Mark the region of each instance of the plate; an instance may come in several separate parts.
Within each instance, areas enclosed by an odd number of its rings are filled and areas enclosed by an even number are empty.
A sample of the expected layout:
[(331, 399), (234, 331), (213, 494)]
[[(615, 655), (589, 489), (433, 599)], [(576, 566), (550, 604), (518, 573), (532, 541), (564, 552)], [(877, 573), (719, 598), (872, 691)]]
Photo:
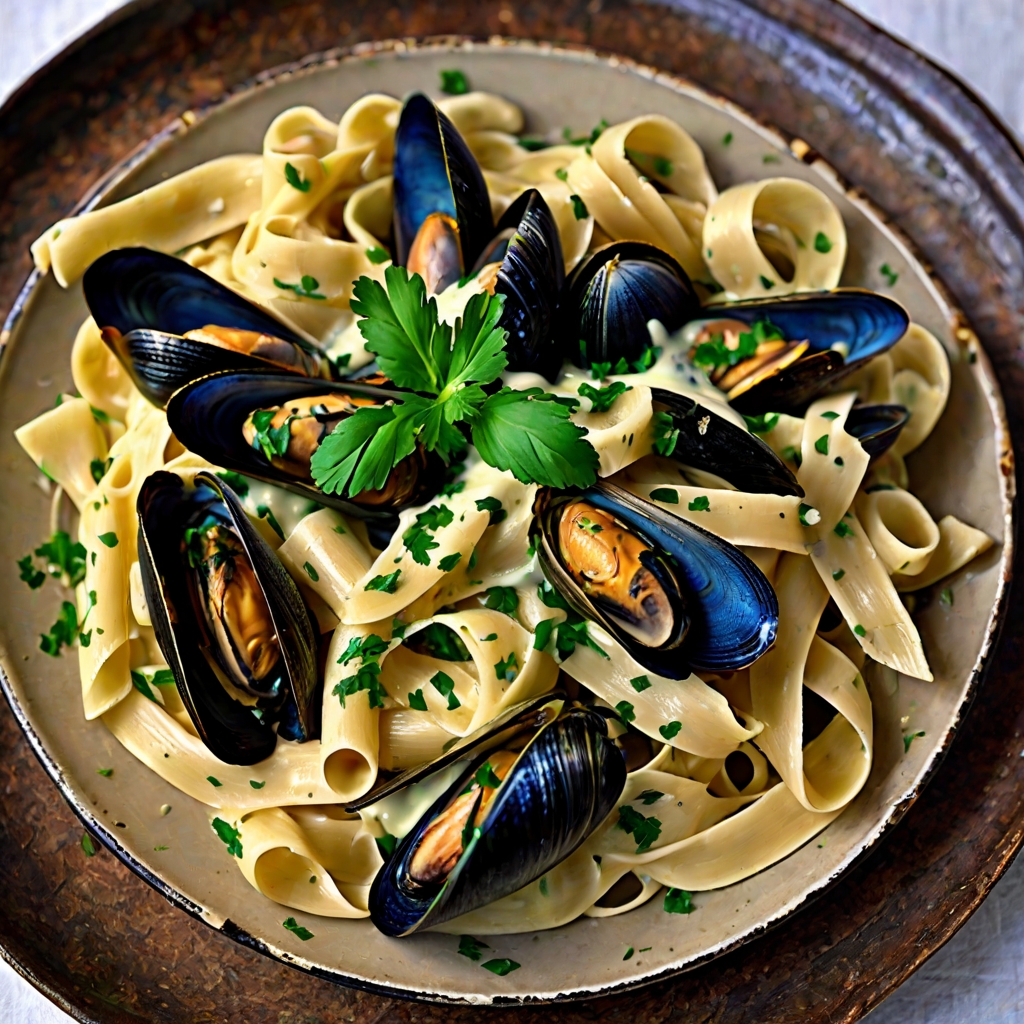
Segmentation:
[[(397, 945), (361, 925), (330, 921), (331, 928), (363, 928), (355, 936), (332, 938), (326, 956), (280, 937), (281, 909), (254, 894), (207, 840), (206, 814), (134, 764), (100, 725), (81, 722), (75, 668), (68, 662), (57, 673), (34, 652), (36, 631), (52, 622), (54, 596), (33, 595), (40, 608), (20, 600), (4, 629), (11, 698), (75, 807), (133, 865), (158, 876), (165, 892), (237, 937), (257, 943), (269, 935), (269, 951), (323, 973), (339, 973), (350, 981), (427, 997), (472, 999), (561, 998), (642, 982), (719, 952), (784, 916), (858, 857), (911, 798), (944, 746), (974, 680), (974, 671), (996, 621), (992, 616), (1005, 574), (994, 556), (973, 568), (955, 618), (942, 615), (936, 602), (922, 615), (922, 633), (941, 682), (934, 686), (906, 681), (897, 694), (875, 694), (880, 742), (875, 774), (853, 808), (830, 828), (825, 846), (810, 845), (782, 864), (732, 889), (701, 897), (701, 913), (681, 923), (650, 906), (612, 921), (582, 921), (553, 933), (508, 938), (497, 952), (523, 962), (523, 971), (480, 985), (479, 971), (456, 961), (452, 940), (432, 935)], [(641, 110), (662, 110), (688, 127), (703, 144), (719, 185), (764, 174), (764, 156), (777, 156), (784, 164), (771, 171), (827, 180), (828, 170), (794, 159), (779, 138), (723, 104), (673, 80), (624, 62), (548, 48), (497, 46), (464, 48), (456, 58), (476, 86), (503, 91), (526, 106), (534, 129), (611, 121)], [(120, 196), (218, 152), (257, 146), (266, 121), (284, 105), (308, 101), (335, 115), (359, 93), (378, 86), (397, 93), (437, 81), (437, 70), (454, 62), (444, 46), (411, 50), (404, 46), (353, 59), (315, 63), (272, 80), (157, 143), (111, 193)], [(999, 470), (1005, 444), (994, 386), (982, 358), (955, 362), (954, 403), (945, 428), (917, 458), (940, 457), (956, 474), (957, 487), (921, 492), (935, 514), (957, 513), (1004, 540), (1003, 557), (1008, 556), (1010, 479)], [(29, 295), (13, 333), (0, 388), (11, 425), (41, 410), (65, 383), (51, 369), (66, 366), (66, 351), (82, 310), (80, 297), (45, 281)], [(861, 265), (850, 263), (848, 283), (880, 284), (865, 275), (885, 261), (904, 268), (896, 294), (956, 352), (972, 337), (900, 241), (870, 209), (832, 182)], [(46, 507), (14, 449), (3, 451), (6, 492), (19, 517), (7, 516), (7, 563), (34, 545)], [(916, 742), (904, 758), (897, 723), (916, 701), (928, 743)], [(642, 932), (655, 955), (623, 964), (621, 953)], [(174, 864), (161, 864), (151, 850), (173, 836)], [(156, 810), (177, 796), (172, 834)], [(112, 780), (91, 779), (99, 762), (116, 766)], [(736, 136), (721, 154), (714, 146), (730, 130)], [(553, 88), (566, 97), (563, 107), (545, 99)], [(220, 856), (216, 865), (202, 853), (205, 848)], [(502, 84), (512, 80), (523, 84), (519, 91)], [(10, 588), (20, 587), (12, 568)]]

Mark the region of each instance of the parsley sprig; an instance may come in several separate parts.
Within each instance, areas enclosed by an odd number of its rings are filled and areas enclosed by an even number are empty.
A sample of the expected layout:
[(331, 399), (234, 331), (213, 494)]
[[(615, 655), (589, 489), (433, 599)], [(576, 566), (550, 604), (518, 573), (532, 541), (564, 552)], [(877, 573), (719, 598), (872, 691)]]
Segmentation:
[(575, 403), (567, 404), (535, 387), (521, 392), (506, 387), (489, 396), (483, 388), (497, 379), (508, 364), (504, 351), (507, 333), (498, 326), (505, 297), (481, 293), (472, 297), (454, 329), (439, 319), (436, 300), (428, 297), (422, 278), (393, 265), (384, 272), (387, 288), (365, 276), (356, 281), (352, 310), (360, 316), (359, 329), (384, 375), (407, 393), (385, 405), (362, 408), (346, 419), (323, 441), (312, 458), (313, 480), (326, 492), (353, 496), (365, 490), (383, 488), (393, 467), (420, 445), (449, 463), (466, 449), (468, 432), (485, 463), (512, 473), (522, 482), (558, 487), (589, 486), (596, 478), (598, 455), (583, 438), (586, 432), (568, 419)]

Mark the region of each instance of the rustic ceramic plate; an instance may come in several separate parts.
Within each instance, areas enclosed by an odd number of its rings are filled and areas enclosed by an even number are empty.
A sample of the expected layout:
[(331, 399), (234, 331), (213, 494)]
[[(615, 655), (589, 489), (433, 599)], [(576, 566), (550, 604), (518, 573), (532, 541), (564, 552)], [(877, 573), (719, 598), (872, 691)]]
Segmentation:
[[(316, 937), (305, 943), (281, 926), (289, 911), (259, 895), (246, 883), (209, 827), (208, 809), (181, 794), (133, 760), (101, 725), (82, 720), (75, 657), (54, 661), (38, 651), (38, 634), (50, 626), (61, 598), (54, 586), (31, 593), (18, 582), (15, 561), (38, 543), (49, 514), (47, 487), (13, 440), (12, 429), (52, 405), (56, 395), (71, 386), (68, 358), (75, 329), (86, 313), (79, 287), (63, 292), (49, 276), (30, 285), (4, 355), (0, 389), (0, 584), (11, 597), (0, 629), (7, 696), (44, 764), (78, 814), (128, 865), (195, 916), (266, 953), (348, 984), (420, 998), (477, 1002), (576, 998), (638, 984), (720, 954), (777, 922), (817, 893), (870, 847), (901, 814), (941, 756), (968, 702), (995, 630), (1012, 547), (1012, 484), (998, 463), (1008, 443), (998, 390), (986, 359), (938, 288), (904, 243), (866, 203), (848, 194), (823, 163), (798, 160), (783, 139), (736, 108), (678, 79), (653, 73), (630, 62), (526, 44), (395, 49), (321, 62), (271, 78), (153, 143), (96, 198), (102, 203), (123, 197), (203, 160), (237, 151), (259, 152), (263, 132), (275, 113), (291, 105), (312, 104), (334, 120), (362, 93), (434, 89), (441, 69), (458, 65), (477, 87), (506, 95), (524, 108), (530, 132), (589, 128), (603, 117), (612, 123), (645, 112), (661, 112), (682, 124), (700, 142), (719, 187), (781, 173), (811, 181), (834, 197), (849, 232), (850, 256), (842, 283), (889, 291), (945, 344), (953, 368), (950, 405), (937, 430), (910, 460), (912, 486), (936, 518), (951, 513), (989, 532), (1000, 544), (953, 580), (955, 607), (926, 600), (917, 620), (937, 680), (929, 684), (903, 677), (891, 693), (874, 686), (876, 753), (872, 776), (855, 803), (819, 837), (779, 864), (735, 886), (697, 896), (698, 911), (689, 917), (665, 914), (658, 899), (631, 913), (607, 920), (582, 919), (558, 930), (489, 939), (494, 955), (518, 960), (523, 968), (501, 979), (457, 953), (457, 938), (426, 934), (399, 941), (381, 936), (369, 923), (296, 916)], [(896, 287), (888, 288), (879, 268), (886, 263), (900, 274)], [(924, 733), (905, 753), (901, 735), (906, 730)], [(630, 947), (651, 947), (625, 962), (622, 954)], [(113, 778), (97, 776), (99, 766), (114, 766)]]

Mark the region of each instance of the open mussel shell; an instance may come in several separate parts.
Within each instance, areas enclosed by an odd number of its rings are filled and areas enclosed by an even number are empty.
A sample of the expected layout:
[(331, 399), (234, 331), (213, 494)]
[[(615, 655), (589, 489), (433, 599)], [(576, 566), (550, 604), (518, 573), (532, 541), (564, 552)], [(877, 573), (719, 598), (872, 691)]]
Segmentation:
[[(543, 572), (551, 584), (579, 614), (603, 627), (644, 667), (669, 678), (684, 678), (694, 669), (716, 672), (737, 670), (748, 666), (773, 645), (778, 627), (778, 600), (767, 578), (739, 548), (605, 480), (584, 491), (576, 494), (543, 490), (538, 493), (532, 535)], [(571, 567), (563, 553), (560, 530), (565, 515), (582, 505), (596, 510), (615, 523), (595, 530), (595, 524), (579, 520), (581, 542), (573, 545)], [(600, 581), (600, 585), (578, 582), (582, 579)], [(577, 564), (589, 554), (590, 564)], [(644, 632), (658, 643), (645, 640)]]
[(848, 415), (845, 425), (846, 432), (858, 438), (863, 448), (873, 459), (885, 453), (896, 441), (909, 418), (909, 412), (903, 405), (871, 404), (869, 405), (855, 405)]
[(776, 453), (757, 436), (741, 428), (689, 398), (664, 389), (652, 388), (653, 410), (670, 414), (678, 433), (675, 446), (669, 457), (685, 465), (712, 473), (727, 481), (739, 490), (748, 492), (803, 496), (804, 492), (791, 471)]
[[(379, 404), (397, 396), (392, 391), (367, 383), (325, 381), (263, 371), (225, 372), (195, 381), (175, 393), (167, 407), (168, 424), (183, 446), (217, 466), (271, 483), (358, 518), (391, 522), (402, 508), (421, 503), (434, 495), (445, 479), (441, 461), (418, 450), (395, 467), (384, 490), (364, 493), (352, 500), (323, 492), (314, 484), (306, 469), (288, 472), (267, 457), (263, 450), (246, 439), (246, 425), (256, 411), (287, 407), (292, 402), (303, 408), (311, 399), (329, 396), (361, 403)], [(328, 433), (339, 416), (326, 414), (320, 421)]]
[(497, 225), (495, 238), (479, 257), (477, 266), (500, 259), (494, 291), (505, 296), (504, 310), (498, 324), (509, 333), (505, 351), (509, 370), (536, 372), (554, 382), (562, 363), (562, 352), (553, 339), (560, 295), (564, 280), (564, 263), (558, 230), (547, 203), (537, 190), (532, 189), (525, 192), (512, 203)]
[(220, 761), (250, 766), (270, 756), (277, 742), (274, 723), (286, 719), (301, 740), (311, 739), (319, 732), (319, 712), (316, 640), (308, 611), (293, 580), (249, 521), (232, 490), (211, 473), (199, 472), (191, 486), (174, 473), (160, 471), (145, 479), (138, 498), (139, 535), (138, 546), (143, 586), (158, 644), (175, 678), (179, 694), (203, 742)]
[[(626, 770), (622, 754), (608, 736), (606, 720), (594, 711), (549, 695), (508, 716), (460, 750), (464, 769), (422, 815), (375, 878), (369, 896), (370, 919), (385, 935), (402, 936), (446, 922), (512, 893), (543, 875), (579, 847), (613, 810), (625, 786)], [(490, 768), (502, 780), (498, 787), (485, 789), (481, 782)], [(417, 773), (420, 778), (445, 766), (437, 762)]]
[(414, 93), (405, 101), (396, 132), (394, 164), (394, 227), (395, 263), (423, 276), (429, 291), (437, 293), (461, 278), (473, 265), (494, 232), (489, 196), (480, 167), (452, 122), (422, 93)]
[(561, 332), (568, 357), (578, 366), (587, 368), (596, 362), (609, 362), (614, 370), (620, 359), (629, 364), (636, 363), (653, 344), (647, 324), (656, 318), (670, 334), (700, 315), (700, 301), (685, 271), (669, 254), (648, 243), (629, 241), (617, 241), (598, 249), (578, 266), (567, 281), (562, 304)]
[(831, 292), (795, 294), (771, 300), (759, 299), (706, 307), (699, 314), (701, 322), (736, 321), (751, 325), (758, 321), (768, 321), (790, 342), (808, 342), (808, 351), (795, 361), (763, 376), (750, 386), (730, 395), (730, 405), (744, 414), (759, 414), (772, 411), (802, 413), (813, 400), (838, 385), (841, 380), (871, 359), (887, 351), (906, 333), (910, 319), (901, 305), (886, 296), (860, 289), (839, 289)]
[[(117, 249), (97, 259), (85, 273), (83, 284), (86, 301), (104, 339), (145, 397), (162, 408), (175, 390), (195, 379), (222, 370), (272, 366), (280, 372), (330, 377), (329, 362), (281, 322), (208, 275), (175, 257), (143, 248)], [(197, 337), (183, 336), (197, 331)]]

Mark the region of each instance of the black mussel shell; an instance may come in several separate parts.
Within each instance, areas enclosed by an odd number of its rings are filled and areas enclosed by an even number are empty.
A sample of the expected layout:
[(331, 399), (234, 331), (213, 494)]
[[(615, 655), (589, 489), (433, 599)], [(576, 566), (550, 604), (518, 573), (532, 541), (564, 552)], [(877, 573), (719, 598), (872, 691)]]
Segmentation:
[(903, 428), (909, 419), (909, 412), (904, 406), (898, 405), (875, 404), (871, 405), (856, 405), (851, 409), (845, 424), (846, 432), (858, 438), (863, 448), (873, 459), (885, 453), (894, 444)]
[(829, 292), (796, 294), (769, 300), (758, 299), (705, 307), (698, 315), (700, 320), (737, 320), (749, 324), (766, 320), (779, 329), (787, 341), (809, 341), (809, 352), (801, 358), (732, 398), (729, 403), (740, 412), (753, 415), (773, 411), (802, 413), (813, 400), (837, 386), (841, 380), (876, 356), (888, 350), (905, 334), (909, 324), (909, 316), (900, 304), (886, 296), (860, 289), (840, 289)]
[[(138, 497), (139, 534), (138, 545), (143, 586), (158, 644), (175, 678), (178, 692), (203, 742), (218, 759), (230, 764), (251, 765), (271, 755), (278, 740), (273, 725), (280, 716), (291, 718), (300, 739), (309, 740), (319, 733), (319, 711), (316, 639), (309, 614), (293, 580), (252, 525), (231, 489), (211, 473), (199, 472), (191, 488), (176, 474), (160, 470), (146, 479)], [(212, 666), (216, 641), (202, 617), (185, 543), (187, 529), (197, 527), (210, 514), (229, 528), (239, 540), (266, 601), (277, 638), (283, 670), (273, 690), (253, 704), (233, 697)]]
[(113, 250), (93, 262), (84, 275), (83, 285), (86, 302), (106, 342), (124, 366), (139, 390), (154, 404), (163, 407), (174, 390), (195, 379), (220, 370), (266, 367), (268, 360), (181, 336), (209, 326), (256, 332), (279, 341), (273, 363), (281, 373), (293, 366), (292, 372), (329, 376), (326, 361), (309, 343), (259, 307), (180, 259), (141, 247)]
[(587, 368), (596, 362), (608, 362), (614, 369), (620, 359), (629, 364), (636, 363), (653, 344), (647, 325), (650, 320), (658, 319), (670, 334), (700, 315), (700, 301), (685, 271), (669, 254), (648, 243), (628, 241), (617, 241), (598, 249), (575, 269), (566, 283), (562, 306), (561, 332), (566, 356), (580, 367)]
[(413, 93), (404, 104), (395, 136), (394, 179), (394, 219), (395, 263), (421, 273), (420, 265), (410, 266), (410, 255), (421, 229), (433, 216), (442, 234), (446, 226), (456, 229), (452, 237), (439, 242), (455, 242), (456, 252), (443, 251), (444, 245), (439, 246), (437, 257), (440, 264), (429, 276), (428, 287), (437, 292), (457, 280), (473, 265), (493, 234), (493, 222), (488, 191), (479, 166), (452, 122), (423, 94)]
[[(578, 495), (542, 490), (538, 492), (532, 534), (542, 569), (551, 584), (576, 612), (602, 626), (644, 667), (668, 678), (684, 678), (694, 669), (715, 672), (739, 670), (751, 664), (774, 644), (778, 623), (778, 600), (769, 582), (753, 562), (736, 547), (697, 526), (671, 514), (605, 480)], [(562, 562), (558, 530), (563, 508), (571, 502), (584, 501), (615, 519), (650, 548), (653, 560), (669, 570), (682, 600), (688, 628), (674, 628), (670, 640), (655, 648), (642, 643), (619, 625), (580, 587)]]
[(540, 702), (498, 727), (520, 753), (497, 789), (483, 819), (459, 859), (443, 880), (426, 883), (415, 881), (409, 868), (427, 828), (473, 782), (473, 777), (497, 748), (495, 742), (478, 744), (467, 757), (464, 746), (465, 769), (446, 791), (430, 806), (374, 879), (369, 900), (371, 919), (381, 932), (395, 937), (440, 924), (511, 894), (544, 874), (578, 848), (613, 810), (625, 786), (626, 772), (624, 758), (608, 736), (605, 718), (582, 706), (567, 707), (547, 696), (545, 708)]
[(269, 462), (262, 452), (246, 444), (242, 425), (254, 411), (283, 405), (292, 400), (332, 393), (370, 398), (380, 403), (396, 397), (396, 393), (371, 384), (351, 382), (332, 382), (264, 371), (236, 372), (228, 371), (195, 381), (175, 393), (167, 407), (168, 422), (177, 439), (188, 449), (220, 467), (271, 483), (358, 518), (379, 521), (383, 526), (396, 520), (397, 513), (404, 507), (420, 504), (435, 494), (444, 481), (444, 467), (436, 457), (416, 455), (393, 472), (414, 473), (416, 478), (402, 488), (403, 498), (398, 502), (370, 499), (362, 503), (321, 491), (311, 480), (307, 482), (283, 472)]
[(805, 493), (791, 471), (773, 450), (759, 438), (685, 396), (664, 389), (652, 388), (653, 410), (670, 414), (678, 433), (674, 447), (669, 456), (682, 464), (713, 473), (729, 482), (740, 491), (801, 496)]
[(494, 291), (505, 296), (504, 310), (498, 325), (509, 332), (505, 350), (510, 371), (535, 371), (553, 382), (561, 368), (562, 354), (554, 339), (559, 298), (564, 282), (564, 262), (557, 226), (546, 202), (537, 190), (532, 189), (525, 192), (512, 203), (497, 225), (496, 244), (487, 247), (479, 259), (493, 262), (496, 257), (501, 259)]

